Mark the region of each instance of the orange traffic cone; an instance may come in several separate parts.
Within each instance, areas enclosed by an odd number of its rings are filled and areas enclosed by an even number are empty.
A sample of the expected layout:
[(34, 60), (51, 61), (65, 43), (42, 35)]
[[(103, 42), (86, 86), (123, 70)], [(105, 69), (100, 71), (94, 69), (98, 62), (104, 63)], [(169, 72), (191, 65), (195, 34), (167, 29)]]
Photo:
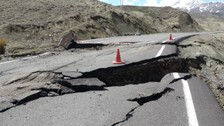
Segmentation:
[(169, 39), (169, 40), (173, 40), (173, 37), (171, 33)]
[(114, 64), (123, 64), (125, 63), (121, 61), (120, 53), (119, 48), (118, 48), (116, 52), (116, 57), (115, 61), (111, 62)]

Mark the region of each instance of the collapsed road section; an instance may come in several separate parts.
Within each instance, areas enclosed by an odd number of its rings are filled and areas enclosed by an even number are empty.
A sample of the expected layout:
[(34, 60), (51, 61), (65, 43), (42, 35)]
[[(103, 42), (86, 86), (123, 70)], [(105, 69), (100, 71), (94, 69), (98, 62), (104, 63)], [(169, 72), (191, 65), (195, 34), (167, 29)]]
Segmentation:
[[(132, 84), (136, 85), (149, 82), (160, 82), (164, 76), (168, 74), (173, 72), (177, 72), (186, 73), (191, 72), (191, 69), (200, 69), (200, 64), (203, 63), (203, 57), (198, 57), (195, 59), (192, 58), (188, 59), (184, 59), (174, 56), (158, 58), (155, 59), (143, 61), (129, 64), (115, 67), (103, 68), (95, 70), (88, 72), (81, 73), (76, 71), (65, 72), (43, 71), (37, 71), (30, 74), (21, 78), (14, 80), (5, 84), (7, 91), (11, 91), (15, 94), (21, 94), (21, 96), (17, 96), (12, 99), (5, 100), (3, 104), (9, 104), (9, 106), (1, 107), (1, 113), (15, 106), (23, 104), (41, 97), (49, 97), (62, 95), (72, 93), (84, 92), (89, 91), (99, 91), (106, 90), (105, 86), (106, 87), (117, 86), (122, 86)], [(16, 91), (13, 87), (13, 90), (11, 86), (16, 87)], [(173, 78), (170, 82), (175, 80)], [(13, 94), (8, 93), (9, 96)], [(27, 90), (30, 90), (27, 94)]]
[[(147, 57), (138, 56), (136, 61), (135, 57), (135, 62), (117, 66), (112, 66), (104, 68), (99, 68), (94, 70), (83, 72), (78, 71), (74, 68), (72, 68), (76, 70), (67, 72), (59, 69), (68, 66), (57, 67), (56, 71), (35, 71), (23, 77), (18, 78), (6, 83), (4, 86), (3, 96), (10, 96), (9, 99), (3, 99), (1, 103), (1, 113), (15, 106), (23, 104), (41, 97), (62, 95), (70, 93), (84, 92), (89, 91), (96, 90), (94, 91), (106, 90), (105, 87), (116, 86), (122, 86), (132, 84), (140, 84), (150, 82), (160, 82), (161, 80), (166, 74), (174, 72), (183, 72), (187, 73), (190, 72), (191, 68), (196, 69), (200, 69), (200, 64), (204, 62), (202, 57), (198, 57), (195, 59), (192, 58), (188, 59), (178, 58), (176, 53), (167, 54), (163, 55), (153, 58), (149, 59), (145, 58)], [(129, 51), (135, 56), (134, 52), (135, 52), (134, 48), (140, 48), (143, 52), (145, 49), (147, 53), (148, 51), (147, 46), (153, 46), (149, 44), (134, 44), (127, 47), (134, 49), (123, 49)], [(172, 44), (172, 46), (167, 46), (167, 49), (177, 45), (170, 43), (167, 44)], [(70, 65), (77, 62), (73, 62), (67, 65)], [(139, 53), (144, 56), (144, 53)]]

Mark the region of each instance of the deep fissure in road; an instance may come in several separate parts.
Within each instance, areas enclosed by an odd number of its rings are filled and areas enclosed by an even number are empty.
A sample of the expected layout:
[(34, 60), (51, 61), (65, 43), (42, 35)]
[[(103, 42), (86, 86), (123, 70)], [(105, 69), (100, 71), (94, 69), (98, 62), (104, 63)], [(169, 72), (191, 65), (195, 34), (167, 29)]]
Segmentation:
[[(63, 75), (63, 72), (45, 71), (40, 71), (34, 72), (26, 76), (13, 81), (7, 84), (19, 83), (23, 84), (24, 83), (42, 83), (42, 87), (31, 89), (32, 90), (39, 90), (38, 94), (33, 94), (30, 96), (25, 97), (19, 101), (13, 102), (13, 104), (18, 105), (23, 104), (41, 97), (62, 95), (71, 93), (91, 91), (95, 90), (96, 91), (101, 91), (106, 90), (105, 87), (116, 86), (122, 86), (130, 84), (140, 84), (150, 82), (159, 82), (166, 74), (174, 72), (182, 72), (186, 73), (190, 72), (190, 68), (201, 69), (200, 64), (205, 63), (202, 56), (195, 59), (187, 58), (189, 59), (180, 58), (173, 56), (170, 57), (165, 57), (157, 59), (148, 60), (130, 64), (125, 65), (99, 69), (92, 71), (83, 73), (79, 76), (73, 76)], [(23, 87), (17, 89), (19, 90), (23, 90)], [(50, 81), (52, 83), (45, 83)], [(141, 101), (140, 99), (139, 103), (142, 104)]]
[[(130, 84), (140, 84), (150, 82), (160, 82), (163, 77), (167, 74), (169, 73), (176, 72), (188, 73), (191, 67), (195, 68), (196, 69), (201, 69), (200, 64), (204, 63), (203, 58), (204, 57), (199, 57), (195, 59), (186, 59), (174, 57), (168, 57), (163, 59), (143, 61), (136, 63), (121, 66), (99, 69), (90, 72), (82, 73), (82, 75), (78, 77), (68, 76), (66, 76), (61, 73), (56, 73), (54, 74), (59, 74), (56, 79), (52, 81), (52, 85), (57, 85), (57, 88), (51, 88), (51, 86), (50, 85), (43, 87), (39, 88), (45, 93), (42, 93), (42, 96), (49, 96), (49, 93), (52, 92), (56, 93), (58, 95), (62, 95), (71, 93), (91, 91), (95, 90), (96, 91), (101, 91), (106, 90), (105, 87), (116, 86), (122, 86)], [(172, 81), (176, 81), (175, 79)], [(188, 76), (191, 77), (191, 75)]]
[(190, 68), (201, 69), (200, 64), (205, 63), (202, 56), (195, 59), (192, 58), (186, 59), (175, 57), (168, 57), (163, 59), (143, 61), (136, 63), (128, 64), (126, 65), (99, 69), (92, 71), (83, 73), (78, 76), (73, 76), (63, 75), (63, 72), (45, 71), (40, 71), (34, 72), (26, 76), (13, 81), (7, 84), (18, 83), (25, 83), (34, 81), (40, 83), (42, 80), (44, 84), (44, 82), (49, 81), (52, 83), (48, 83), (38, 89), (45, 92), (46, 94), (50, 92), (54, 92), (60, 95), (69, 93), (82, 92), (93, 90), (105, 90), (104, 86), (105, 87), (114, 86), (122, 86), (130, 84), (138, 84), (150, 82), (160, 82), (161, 80), (166, 74), (174, 72), (187, 73), (191, 73)]
[(137, 84), (149, 82), (160, 82), (160, 81), (165, 75), (169, 73), (176, 72), (188, 73), (190, 72), (190, 68), (201, 69), (200, 64), (204, 62), (203, 57), (198, 57), (195, 59), (190, 58), (188, 59), (174, 57), (172, 58), (165, 58), (157, 60), (149, 61), (144, 61), (127, 65), (123, 66), (108, 68), (103, 69), (99, 69), (94, 71), (83, 73), (84, 74), (78, 78), (90, 78), (94, 77), (97, 78), (102, 81), (107, 85), (105, 86), (123, 86), (129, 84)]

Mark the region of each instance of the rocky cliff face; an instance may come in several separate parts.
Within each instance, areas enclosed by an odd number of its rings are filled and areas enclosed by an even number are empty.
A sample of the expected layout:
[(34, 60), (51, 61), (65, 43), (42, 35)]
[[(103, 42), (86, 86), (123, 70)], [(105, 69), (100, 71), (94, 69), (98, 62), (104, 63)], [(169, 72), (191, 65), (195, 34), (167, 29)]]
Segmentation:
[[(12, 42), (7, 45), (9, 45), (16, 48), (16, 50), (21, 49), (21, 50), (28, 49), (48, 49), (48, 48), (58, 44), (58, 42), (63, 35), (71, 30), (75, 32), (78, 35), (79, 39), (89, 39), (94, 38), (115, 36), (135, 34), (135, 33), (146, 34), (162, 32), (172, 32), (199, 31), (201, 29), (195, 20), (191, 18), (191, 16), (184, 12), (168, 7), (163, 8), (147, 7), (135, 7), (131, 6), (117, 7), (94, 0), (37, 0), (39, 1), (33, 0), (1, 0), (0, 13), (1, 17), (0, 24), (0, 37), (8, 39)], [(16, 52), (14, 49), (8, 51)]]

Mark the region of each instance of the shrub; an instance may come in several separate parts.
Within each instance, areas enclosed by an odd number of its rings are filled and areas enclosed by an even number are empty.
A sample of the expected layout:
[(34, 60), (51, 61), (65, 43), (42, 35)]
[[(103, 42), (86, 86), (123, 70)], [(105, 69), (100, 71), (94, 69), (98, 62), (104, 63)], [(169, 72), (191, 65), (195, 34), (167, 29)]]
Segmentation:
[(0, 54), (4, 54), (5, 52), (5, 46), (7, 45), (8, 41), (4, 39), (0, 38)]

